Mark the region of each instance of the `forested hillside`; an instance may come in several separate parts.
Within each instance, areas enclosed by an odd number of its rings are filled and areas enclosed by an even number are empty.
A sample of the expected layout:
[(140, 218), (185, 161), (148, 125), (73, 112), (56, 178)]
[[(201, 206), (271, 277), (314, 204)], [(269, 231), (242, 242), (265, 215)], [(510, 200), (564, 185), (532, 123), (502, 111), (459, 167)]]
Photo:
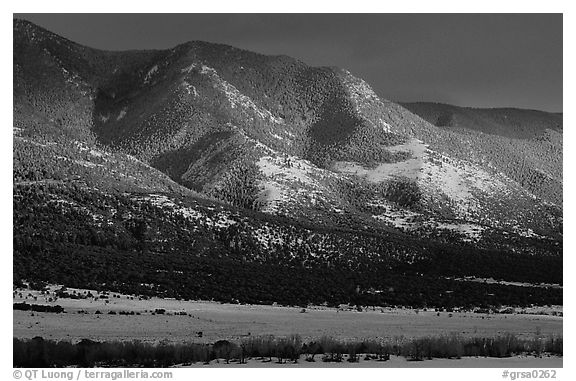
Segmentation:
[[(446, 105), (440, 111), (413, 112), (378, 96), (366, 82), (339, 68), (309, 66), (288, 56), (267, 56), (224, 45), (193, 41), (166, 50), (109, 52), (83, 47), (23, 20), (14, 20), (14, 135), (13, 168), (14, 194), (14, 278), (141, 294), (240, 302), (303, 305), (307, 303), (443, 306), (562, 304), (562, 126), (560, 117), (531, 112), (461, 114)], [(491, 278), (511, 283), (481, 282)]]

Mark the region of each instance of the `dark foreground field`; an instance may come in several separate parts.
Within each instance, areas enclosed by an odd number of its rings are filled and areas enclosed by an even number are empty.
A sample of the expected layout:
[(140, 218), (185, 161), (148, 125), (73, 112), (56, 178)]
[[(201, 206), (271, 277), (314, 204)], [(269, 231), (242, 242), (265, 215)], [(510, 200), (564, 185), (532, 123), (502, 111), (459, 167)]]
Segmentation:
[(219, 363), (247, 364), (248, 360), (254, 362), (283, 364), (304, 362), (313, 363), (350, 363), (369, 362), (375, 366), (381, 362), (390, 361), (391, 356), (402, 357), (409, 361), (420, 361), (436, 359), (460, 359), (466, 357), (505, 358), (522, 355), (538, 358), (563, 355), (563, 341), (561, 337), (550, 336), (545, 338), (521, 339), (511, 334), (489, 338), (465, 338), (457, 334), (440, 336), (406, 339), (400, 337), (387, 341), (368, 340), (353, 342), (345, 342), (326, 336), (314, 341), (303, 342), (299, 335), (291, 335), (287, 337), (264, 336), (247, 338), (238, 342), (220, 340), (212, 344), (188, 343), (179, 344), (165, 343), (151, 344), (137, 341), (125, 342), (99, 342), (86, 339), (77, 342), (45, 340), (41, 337), (25, 340), (14, 338), (13, 343), (14, 355), (13, 362), (15, 367), (57, 367), (74, 366), (91, 367), (96, 366), (153, 367), (185, 366), (199, 363), (208, 365), (215, 360)]

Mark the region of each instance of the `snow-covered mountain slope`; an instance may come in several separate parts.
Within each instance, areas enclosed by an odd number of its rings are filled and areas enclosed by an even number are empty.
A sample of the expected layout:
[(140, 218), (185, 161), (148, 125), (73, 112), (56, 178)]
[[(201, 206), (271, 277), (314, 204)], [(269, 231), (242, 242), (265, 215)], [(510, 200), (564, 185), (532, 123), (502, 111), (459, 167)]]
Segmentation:
[(563, 149), (562, 128), (562, 114), (544, 112), (532, 110), (510, 109), (474, 109), (434, 103), (414, 103), (402, 105), (437, 127), (434, 134), (416, 130), (411, 133), (415, 136), (427, 136), (426, 141), (436, 148), (444, 151), (452, 156), (473, 162), (491, 171), (502, 172), (533, 194), (546, 201), (562, 206), (562, 155)]
[[(36, 206), (47, 220), (59, 210), (70, 217), (81, 216), (90, 235), (78, 231), (51, 245), (52, 252), (69, 252), (64, 247), (88, 244), (101, 250), (167, 253), (253, 262), (337, 271), (334, 279), (348, 278), (340, 272), (377, 265), (379, 271), (420, 273), (425, 269), (449, 268), (448, 276), (502, 277), (500, 257), (530, 262), (551, 261), (548, 265), (557, 269), (562, 247), (562, 194), (556, 191), (562, 180), (562, 134), (557, 128), (530, 139), (495, 135), (476, 130), (437, 127), (397, 104), (381, 98), (365, 81), (340, 68), (315, 68), (286, 56), (266, 56), (226, 46), (195, 41), (166, 50), (138, 52), (104, 52), (77, 45), (25, 21), (14, 21), (14, 185), (23, 200), (43, 200)], [(21, 252), (29, 255), (44, 244), (30, 243), (52, 230), (39, 223), (23, 232)], [(466, 250), (473, 268), (452, 255)], [(29, 211), (24, 207), (16, 217), (23, 227)], [(81, 188), (85, 198), (70, 196)], [(525, 281), (515, 273), (511, 281)]]
[[(165, 51), (115, 54), (80, 47), (25, 22), (16, 21), (17, 48), (15, 53), (16, 87), (16, 106), (64, 127), (66, 116), (54, 117), (59, 104), (49, 100), (51, 114), (28, 105), (45, 102), (44, 80), (30, 82), (31, 77), (37, 79), (38, 61), (32, 65), (26, 57), (35, 53), (60, 72), (61, 80), (50, 78), (56, 96), (93, 115), (77, 134), (122, 151), (161, 170), (182, 185), (236, 205), (294, 217), (314, 216), (310, 220), (330, 220), (332, 214), (362, 214), (338, 184), (365, 181), (378, 187), (394, 187), (397, 179), (413, 181), (417, 195), (412, 208), (427, 217), (440, 213), (440, 219), (522, 232), (533, 231), (542, 236), (561, 234), (561, 196), (554, 192), (555, 184), (561, 183), (561, 157), (548, 140), (523, 146), (524, 152), (516, 153), (502, 147), (510, 142), (480, 133), (459, 133), (429, 124), (400, 106), (379, 97), (367, 83), (344, 70), (329, 68), (313, 68), (287, 57), (268, 57), (222, 45), (193, 42)], [(381, 188), (362, 195), (370, 203), (386, 202), (395, 208), (406, 209), (404, 205), (382, 196)], [(544, 166), (534, 158), (545, 149), (559, 161), (548, 160)], [(376, 214), (379, 220), (393, 220), (395, 215)], [(22, 119), (18, 112), (15, 125)], [(21, 128), (31, 128), (29, 122)]]

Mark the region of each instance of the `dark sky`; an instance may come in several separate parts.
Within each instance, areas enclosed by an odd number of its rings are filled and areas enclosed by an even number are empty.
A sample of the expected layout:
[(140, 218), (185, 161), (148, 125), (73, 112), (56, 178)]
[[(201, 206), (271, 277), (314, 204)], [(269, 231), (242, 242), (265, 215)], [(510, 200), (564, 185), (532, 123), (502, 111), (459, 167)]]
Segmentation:
[(399, 101), (434, 101), (474, 107), (518, 107), (562, 112), (562, 14), (495, 15), (491, 14), (327, 14), (234, 14), (45, 14), (41, 15), (14, 15), (33, 22), (67, 38), (91, 47), (113, 50), (157, 48), (169, 48), (189, 40), (200, 40), (223, 43), (266, 54), (285, 54), (299, 59), (311, 65), (339, 66), (366, 80), (381, 97)]

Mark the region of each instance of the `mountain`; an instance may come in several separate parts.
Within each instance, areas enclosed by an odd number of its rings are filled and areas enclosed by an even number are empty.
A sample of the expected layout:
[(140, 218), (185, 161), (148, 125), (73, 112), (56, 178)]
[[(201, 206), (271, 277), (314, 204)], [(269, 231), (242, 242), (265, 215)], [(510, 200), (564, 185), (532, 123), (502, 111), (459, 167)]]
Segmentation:
[[(380, 98), (367, 83), (341, 68), (311, 66), (286, 56), (267, 56), (220, 44), (192, 41), (167, 50), (110, 52), (83, 47), (23, 20), (14, 20), (14, 278), (30, 279), (142, 293), (256, 303), (335, 303), (415, 305), (459, 305), (541, 303), (561, 303), (562, 289), (541, 284), (562, 284), (562, 129), (543, 127), (535, 137), (496, 135), (485, 129), (439, 127), (395, 103)], [(477, 282), (490, 277), (522, 284), (498, 284)]]
[(491, 108), (487, 109), (455, 106), (441, 103), (417, 102), (415, 103), (401, 103), (402, 106), (434, 125), (455, 130), (462, 129), (473, 130), (493, 135), (497, 135), (513, 139), (533, 139), (542, 136), (548, 130), (562, 134), (563, 113), (553, 113), (533, 110), (510, 108)]
[[(406, 103), (404, 107), (445, 131), (457, 132), (474, 140), (480, 152), (494, 163), (500, 171), (523, 186), (527, 190), (547, 201), (562, 206), (562, 114), (538, 111), (506, 108), (496, 109), (475, 109), (435, 103)], [(495, 148), (498, 152), (494, 153)]]

